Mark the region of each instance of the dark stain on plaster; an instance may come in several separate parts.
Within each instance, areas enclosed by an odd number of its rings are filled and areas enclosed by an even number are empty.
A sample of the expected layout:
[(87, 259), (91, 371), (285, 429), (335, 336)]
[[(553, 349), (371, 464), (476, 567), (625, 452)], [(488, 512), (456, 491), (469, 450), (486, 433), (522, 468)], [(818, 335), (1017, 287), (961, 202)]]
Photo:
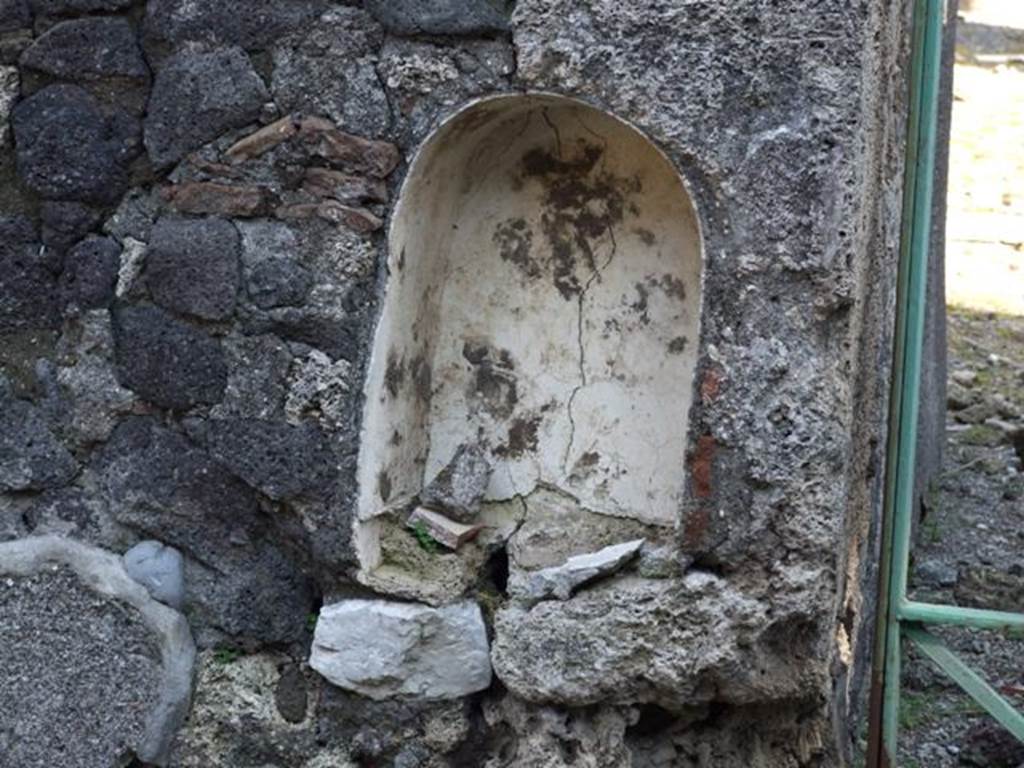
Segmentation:
[(388, 473), (386, 470), (381, 470), (378, 475), (378, 493), (381, 500), (386, 503), (389, 501), (393, 489), (392, 486), (392, 482)]
[(651, 247), (655, 245), (656, 239), (654, 233), (645, 228), (636, 228), (634, 231), (645, 246)]
[(542, 416), (535, 414), (530, 416), (517, 417), (509, 427), (507, 444), (499, 448), (494, 452), (499, 456), (503, 457), (518, 457), (528, 453), (534, 452), (538, 449), (539, 441), (539, 427), (542, 422)]
[(432, 370), (430, 364), (422, 354), (420, 354), (412, 360), (410, 367), (410, 374), (412, 382), (417, 398), (423, 403), (429, 403), (432, 395)]
[(660, 288), (667, 296), (678, 299), (681, 302), (686, 300), (686, 290), (685, 285), (681, 279), (669, 273), (665, 273), (660, 279), (651, 278), (652, 284)]
[(596, 451), (586, 451), (578, 458), (573, 467), (570, 479), (575, 482), (580, 482), (589, 477), (593, 476), (598, 472), (601, 455)]
[[(641, 190), (639, 179), (618, 177), (599, 168), (605, 150), (597, 145), (581, 140), (564, 152), (560, 142), (556, 153), (538, 146), (526, 152), (520, 163), (519, 186), (528, 179), (539, 183), (543, 190), (539, 228), (549, 251), (545, 258), (539, 257), (534, 246), (534, 233), (522, 218), (511, 218), (499, 224), (493, 236), (502, 259), (515, 265), (527, 280), (534, 281), (547, 275), (563, 298), (569, 300), (582, 295), (590, 281), (599, 275), (605, 264), (599, 263), (595, 250), (599, 239), (610, 238), (612, 255), (616, 249), (613, 228), (622, 222), (626, 213), (638, 210), (629, 198)], [(582, 265), (583, 274), (577, 274)]]
[(388, 355), (384, 380), (386, 389), (392, 398), (397, 398), (405, 380), (405, 365), (403, 356), (399, 356), (395, 350), (391, 350)]
[(643, 283), (639, 282), (634, 285), (638, 298), (628, 306), (637, 316), (641, 325), (646, 326), (651, 322), (648, 314), (649, 304), (649, 290)]
[(518, 387), (514, 361), (509, 350), (492, 348), (485, 342), (467, 340), (463, 346), (462, 355), (473, 368), (474, 375), (469, 383), (468, 399), (496, 419), (507, 419), (512, 415), (518, 402)]
[(533, 234), (522, 217), (508, 219), (497, 226), (493, 238), (502, 259), (513, 264), (529, 279), (535, 279), (542, 274), (542, 267), (532, 256), (532, 248)]
[(687, 338), (684, 336), (680, 336), (672, 339), (668, 345), (668, 350), (670, 354), (680, 354), (684, 352), (687, 346), (688, 342)]

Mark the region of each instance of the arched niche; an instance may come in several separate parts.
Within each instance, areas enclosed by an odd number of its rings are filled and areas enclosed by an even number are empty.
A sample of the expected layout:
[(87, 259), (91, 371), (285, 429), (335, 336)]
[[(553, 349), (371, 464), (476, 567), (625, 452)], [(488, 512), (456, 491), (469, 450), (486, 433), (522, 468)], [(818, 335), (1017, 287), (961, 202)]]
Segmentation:
[(526, 498), (540, 486), (559, 489), (588, 511), (673, 526), (682, 506), (688, 413), (691, 405), (700, 316), (702, 252), (697, 216), (682, 179), (665, 155), (634, 127), (604, 111), (565, 97), (535, 94), (493, 97), (470, 105), (438, 128), (425, 142), (412, 163), (390, 224), (387, 286), (368, 373), (359, 461), (360, 491), (355, 535), (363, 568), (374, 568), (380, 555), (373, 520), (398, 499), (415, 494), (444, 467), (462, 443), (484, 445), (495, 466), (486, 499)]

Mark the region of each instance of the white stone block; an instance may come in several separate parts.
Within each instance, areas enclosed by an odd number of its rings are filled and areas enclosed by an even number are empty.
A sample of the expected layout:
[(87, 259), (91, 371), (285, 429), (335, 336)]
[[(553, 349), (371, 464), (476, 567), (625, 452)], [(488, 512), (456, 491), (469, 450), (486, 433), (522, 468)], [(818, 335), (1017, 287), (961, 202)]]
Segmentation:
[(491, 668), (486, 630), (479, 606), (471, 601), (435, 608), (413, 603), (401, 603), (378, 600), (349, 600), (323, 607), (316, 627), (309, 665), (335, 685), (378, 700), (398, 697), (432, 700), (457, 698), (488, 688), (491, 681)]

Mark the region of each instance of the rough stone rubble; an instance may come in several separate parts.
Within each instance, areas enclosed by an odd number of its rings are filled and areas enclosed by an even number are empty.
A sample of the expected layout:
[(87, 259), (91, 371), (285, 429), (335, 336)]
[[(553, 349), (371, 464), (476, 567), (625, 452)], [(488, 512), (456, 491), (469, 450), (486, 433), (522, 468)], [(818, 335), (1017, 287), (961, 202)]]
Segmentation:
[[(19, 642), (19, 656), (0, 673), (0, 753), (12, 747), (3, 713), (22, 712), (32, 734), (79, 702), (108, 716), (91, 741), (89, 721), (69, 721), (65, 738), (96, 768), (134, 758), (174, 766), (771, 766), (780, 768), (843, 765), (849, 743), (842, 725), (854, 719), (869, 607), (872, 517), (877, 509), (892, 267), (897, 234), (903, 12), (882, 1), (797, 0), (783, 9), (752, 1), (438, 0), (436, 2), (4, 0), (0, 2), (0, 638), (18, 622), (52, 622), (69, 644), (48, 667), (38, 645)], [(636, 125), (681, 173), (691, 194), (703, 237), (701, 338), (688, 341), (697, 364), (685, 463), (678, 468), (688, 489), (671, 526), (589, 511), (558, 488), (544, 487), (479, 509), (479, 467), (431, 489), (424, 501), (457, 518), (467, 515), (484, 528), (454, 553), (434, 547), (407, 527), (404, 508), (377, 519), (382, 563), (369, 580), (360, 570), (353, 533), (365, 380), (388, 258), (386, 225), (411, 159), (432, 129), (475, 98), (522, 91), (552, 92), (580, 100)], [(170, 661), (151, 614), (178, 632), (186, 619), (199, 650), (191, 716), (184, 719), (182, 691), (155, 682)], [(99, 642), (109, 672), (75, 680), (118, 695), (94, 703), (84, 688), (63, 707), (50, 694)], [(72, 570), (44, 565), (11, 576), (11, 553), (46, 545)], [(20, 768), (54, 764), (47, 740), (15, 742)], [(176, 690), (179, 702), (149, 731), (145, 715)], [(428, 367), (406, 361), (409, 380), (433, 389)], [(89, 577), (75, 569), (78, 557), (103, 565)], [(568, 198), (578, 219), (591, 200)], [(504, 368), (482, 352), (498, 380)]]

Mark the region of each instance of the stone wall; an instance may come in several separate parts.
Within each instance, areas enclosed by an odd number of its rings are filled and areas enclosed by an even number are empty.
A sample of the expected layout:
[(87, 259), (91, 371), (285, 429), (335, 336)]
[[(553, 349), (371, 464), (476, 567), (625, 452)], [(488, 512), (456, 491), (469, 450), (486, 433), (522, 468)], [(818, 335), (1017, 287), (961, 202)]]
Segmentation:
[[(875, 0), (612, 2), (608, 0), (288, 0), (0, 0), (0, 539), (0, 642), (32, 625), (31, 648), (65, 647), (65, 653), (26, 652), (0, 673), (0, 752), (21, 768), (56, 764), (37, 736), (80, 700), (96, 716), (108, 705), (118, 717), (69, 719), (64, 741), (95, 768), (138, 761), (177, 766), (552, 766), (828, 766), (845, 764), (868, 636), (881, 470), (902, 164), (906, 10)], [(386, 229), (417, 151), (442, 123), (484, 97), (527, 92), (567, 97), (626, 126), (681, 175), (681, 208), (695, 213), (702, 263), (685, 289), (699, 338), (666, 337), (667, 354), (685, 351), (693, 372), (660, 395), (690, 406), (662, 444), (680, 448), (657, 512), (600, 505), (599, 484), (583, 504), (569, 477), (498, 495), (459, 464), (448, 464), (452, 487), (421, 490), (450, 457), (436, 455), (399, 500), (359, 482), (367, 403), (385, 393), (370, 373), (377, 356), (385, 390), (407, 380), (429, 397), (445, 390), (426, 360), (389, 362), (375, 346), (379, 318), (403, 256)], [(601, 275), (593, 257), (635, 213), (604, 180), (600, 145), (592, 155), (583, 136), (564, 153), (556, 120), (544, 165), (524, 154), (522, 185), (541, 177), (556, 203), (532, 234), (573, 265), (546, 288), (575, 303)], [(513, 363), (500, 350), (466, 344), (462, 353), (482, 392), (505, 396)], [(359, 498), (382, 497), (376, 540), (389, 571), (373, 574), (359, 551)], [(544, 446), (543, 427), (529, 420), (496, 430), (509, 444), (486, 459), (492, 482), (515, 441)], [(407, 529), (404, 516), (428, 496), (443, 513), (465, 497), (471, 531), (428, 515)], [(650, 293), (676, 287), (641, 282), (629, 287), (636, 328), (605, 327), (626, 346), (641, 329)], [(196, 656), (192, 706), (166, 709), (168, 679)], [(166, 649), (147, 616), (185, 616), (195, 641)], [(105, 703), (82, 666), (104, 647)], [(513, 227), (493, 242), (514, 260), (525, 230)], [(63, 700), (27, 696), (34, 677), (50, 688), (66, 680)], [(634, 228), (630, 248), (655, 247), (658, 233)], [(427, 181), (443, 186), (474, 175), (470, 166)], [(529, 381), (544, 374), (543, 356), (515, 374)], [(147, 587), (157, 604), (132, 591), (128, 576)], [(602, 466), (582, 452), (573, 471)], [(466, 160), (486, 168), (498, 159), (479, 153)], [(637, 428), (605, 440), (645, 440)], [(531, 280), (549, 267), (522, 261)]]

